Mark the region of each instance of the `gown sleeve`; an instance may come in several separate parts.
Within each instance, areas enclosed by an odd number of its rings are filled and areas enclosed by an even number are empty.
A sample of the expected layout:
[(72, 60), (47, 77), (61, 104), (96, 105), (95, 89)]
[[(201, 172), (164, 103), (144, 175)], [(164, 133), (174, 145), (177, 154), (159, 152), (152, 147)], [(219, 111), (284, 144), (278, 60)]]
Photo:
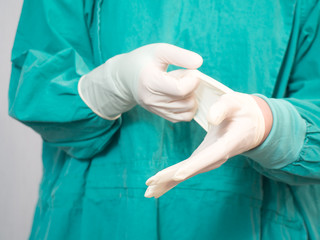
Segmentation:
[(297, 43), (297, 47), (294, 64), (290, 76), (289, 83), (286, 90), (287, 96), (281, 99), (266, 98), (262, 96), (268, 103), (272, 111), (274, 118), (272, 130), (264, 143), (258, 147), (244, 154), (255, 161), (248, 161), (254, 168), (267, 177), (293, 185), (308, 184), (320, 184), (320, 2), (316, 1), (299, 32)]
[(90, 110), (79, 96), (77, 89), (78, 82), (81, 76), (87, 73), (96, 66), (89, 24), (93, 24), (93, 1), (71, 0), (25, 0), (18, 27), (12, 52), (12, 70), (9, 91), (9, 115), (30, 127), (40, 134), (44, 142), (64, 151), (73, 157), (80, 159), (90, 158), (104, 149), (108, 144), (120, 126), (121, 118), (114, 121), (102, 119)]

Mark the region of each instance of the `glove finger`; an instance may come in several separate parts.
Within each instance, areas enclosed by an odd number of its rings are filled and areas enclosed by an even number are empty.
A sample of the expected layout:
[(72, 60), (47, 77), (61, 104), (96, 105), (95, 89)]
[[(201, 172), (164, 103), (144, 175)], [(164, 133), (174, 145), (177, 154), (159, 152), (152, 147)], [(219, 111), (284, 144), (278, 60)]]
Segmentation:
[(184, 49), (170, 44), (162, 43), (164, 44), (159, 44), (158, 48), (156, 50), (156, 55), (162, 64), (171, 64), (173, 65), (178, 66), (189, 69), (196, 69), (198, 68), (202, 65), (203, 61), (202, 57), (198, 54), (189, 50)]
[(144, 106), (144, 108), (153, 113), (171, 122), (175, 123), (179, 121), (175, 118), (175, 114), (172, 113), (167, 111), (165, 108), (156, 107), (148, 106)]
[(196, 110), (194, 109), (190, 109), (192, 110), (177, 113), (169, 111), (168, 110), (167, 108), (151, 107), (146, 108), (146, 109), (153, 113), (154, 113), (161, 117), (174, 123), (183, 121), (187, 122), (192, 120), (196, 112)]
[(153, 197), (158, 198), (170, 190), (178, 184), (177, 182), (171, 180), (171, 181), (164, 184), (153, 186), (148, 187), (144, 195), (145, 197), (149, 198)]
[(164, 186), (160, 189), (159, 188), (156, 192), (155, 189), (153, 195), (155, 198), (159, 198), (160, 197), (167, 192), (173, 188), (180, 183), (175, 181), (170, 181), (172, 182), (169, 182)]
[(147, 102), (143, 104), (144, 107), (148, 109), (161, 109), (165, 110), (169, 112), (176, 113), (191, 111), (195, 111), (197, 107), (197, 101), (195, 96), (193, 95), (185, 97), (187, 98), (179, 99), (174, 99), (170, 98), (167, 96), (161, 96), (157, 95), (159, 96), (153, 97), (153, 101), (150, 101), (150, 103)]
[(191, 74), (188, 74), (181, 78), (178, 78), (173, 76), (166, 72), (159, 72), (159, 76), (157, 80), (152, 82), (148, 87), (149, 87), (149, 91), (150, 91), (155, 94), (159, 94), (169, 96), (175, 98), (184, 98), (190, 95), (195, 91), (198, 86), (200, 82), (199, 78)]
[(189, 112), (175, 113), (170, 113), (165, 117), (169, 117), (169, 118), (173, 119), (174, 123), (179, 122), (190, 122), (193, 118), (195, 114), (195, 111), (187, 111)]
[(176, 172), (179, 169), (186, 163), (185, 160), (178, 163), (164, 169), (159, 172), (153, 176), (149, 178), (146, 182), (146, 185), (150, 186), (160, 184), (162, 184), (169, 181), (172, 181), (172, 177)]
[(197, 109), (197, 103), (196, 99), (194, 95), (193, 95), (183, 99), (181, 99), (170, 102), (166, 107), (170, 112), (177, 113), (189, 112), (193, 112), (195, 113)]
[(145, 192), (144, 197), (149, 198), (153, 197), (155, 186), (149, 186)]
[(229, 157), (228, 155), (229, 149), (227, 138), (224, 136), (213, 144), (208, 146), (202, 150), (200, 150), (197, 154), (193, 155), (185, 161), (189, 162), (179, 169), (173, 177), (173, 180), (178, 181), (183, 181), (187, 179), (200, 173), (206, 172), (212, 170), (221, 166)]

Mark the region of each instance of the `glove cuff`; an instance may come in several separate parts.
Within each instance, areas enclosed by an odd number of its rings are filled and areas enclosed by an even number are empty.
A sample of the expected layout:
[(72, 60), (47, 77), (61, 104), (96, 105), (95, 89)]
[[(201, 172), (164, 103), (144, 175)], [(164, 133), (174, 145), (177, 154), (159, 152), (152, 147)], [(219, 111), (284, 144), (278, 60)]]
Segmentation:
[[(83, 87), (86, 85), (82, 83), (86, 82), (85, 81), (86, 75), (85, 75), (81, 77), (78, 83), (78, 91), (79, 95), (85, 104), (96, 114), (100, 117), (107, 120), (114, 120), (118, 119), (121, 115), (121, 114), (114, 116), (109, 117), (101, 113), (94, 105), (90, 103), (90, 97), (92, 98), (93, 98), (95, 94), (91, 92), (91, 96), (89, 96), (90, 88), (88, 87)], [(98, 104), (95, 105), (99, 106)]]

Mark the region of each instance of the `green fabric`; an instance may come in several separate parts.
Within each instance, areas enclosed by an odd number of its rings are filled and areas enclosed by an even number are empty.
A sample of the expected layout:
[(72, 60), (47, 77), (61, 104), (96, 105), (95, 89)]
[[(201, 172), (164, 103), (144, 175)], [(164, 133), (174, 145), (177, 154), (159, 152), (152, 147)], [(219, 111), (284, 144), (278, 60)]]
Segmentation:
[(256, 161), (265, 168), (272, 169), (279, 169), (295, 161), (299, 160), (302, 147), (303, 147), (306, 134), (306, 123), (292, 104), (285, 100), (269, 98), (259, 94), (255, 95), (265, 100), (271, 109), (273, 117), (273, 122), (271, 131), (265, 141), (257, 147), (242, 154)]
[[(11, 116), (31, 127), (43, 137), (43, 176), (30, 239), (149, 239), (249, 239), (320, 239), (320, 231), (320, 60), (318, 56), (320, 49), (320, 2), (315, 0), (253, 1), (183, 1), (111, 0), (107, 1), (79, 0), (25, 0), (12, 54), (12, 74), (9, 92), (9, 112)], [(107, 121), (96, 116), (81, 100), (77, 92), (77, 85), (79, 78), (111, 57), (153, 42), (167, 42), (195, 51), (204, 57), (204, 63), (200, 70), (236, 91), (261, 94), (265, 96), (290, 102), (307, 124), (305, 140), (297, 159), (285, 159), (287, 165), (279, 169), (268, 169), (244, 156), (235, 156), (218, 169), (197, 176), (186, 181), (157, 200), (144, 198), (145, 181), (159, 170), (187, 158), (203, 139), (205, 132), (194, 122), (173, 124), (136, 106), (116, 121)]]

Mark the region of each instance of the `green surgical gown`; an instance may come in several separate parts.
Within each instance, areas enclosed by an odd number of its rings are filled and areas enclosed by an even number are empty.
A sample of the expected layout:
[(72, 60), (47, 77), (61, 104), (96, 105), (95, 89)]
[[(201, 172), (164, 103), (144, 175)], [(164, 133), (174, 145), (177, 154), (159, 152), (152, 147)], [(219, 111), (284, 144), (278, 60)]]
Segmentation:
[[(43, 140), (43, 174), (30, 239), (52, 240), (109, 239), (151, 240), (262, 239), (320, 239), (320, 2), (316, 0), (251, 1), (185, 0), (25, 0), (12, 53), (12, 73), (9, 92), (9, 114), (33, 129), (40, 134)], [(294, 106), (306, 124), (305, 141), (296, 159), (290, 159), (283, 167), (265, 167), (246, 156), (236, 156), (217, 169), (194, 177), (180, 184), (159, 199), (144, 199), (145, 181), (160, 170), (189, 157), (205, 136), (205, 132), (193, 121), (174, 124), (137, 106), (112, 122), (96, 116), (84, 103), (76, 92), (79, 78), (115, 55), (127, 52), (144, 45), (157, 42), (170, 43), (199, 53), (205, 59), (201, 71), (237, 91), (252, 94), (261, 94), (269, 98), (282, 99)], [(277, 151), (282, 151), (280, 144)]]

